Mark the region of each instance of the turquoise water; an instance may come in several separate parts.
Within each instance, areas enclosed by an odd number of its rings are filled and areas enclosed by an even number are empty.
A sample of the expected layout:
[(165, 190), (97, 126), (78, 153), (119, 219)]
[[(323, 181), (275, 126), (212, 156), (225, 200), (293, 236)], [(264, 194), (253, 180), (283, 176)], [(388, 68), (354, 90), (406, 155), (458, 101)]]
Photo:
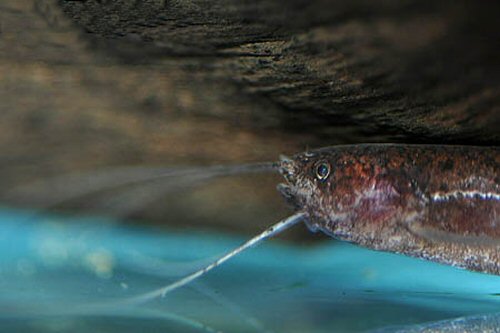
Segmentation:
[(108, 219), (47, 216), (4, 208), (0, 212), (0, 332), (334, 332), (397, 331), (385, 327), (403, 326), (407, 332), (430, 326), (410, 326), (462, 317), (483, 318), (490, 326), (499, 321), (500, 305), (500, 277), (469, 272), (411, 258), (366, 250), (355, 246), (332, 241), (309, 247), (286, 244), (273, 239), (239, 256), (204, 276), (199, 280), (162, 298), (141, 304), (129, 304), (126, 299), (162, 286), (201, 267), (215, 257), (237, 246), (246, 239), (216, 233), (165, 231), (127, 227)]

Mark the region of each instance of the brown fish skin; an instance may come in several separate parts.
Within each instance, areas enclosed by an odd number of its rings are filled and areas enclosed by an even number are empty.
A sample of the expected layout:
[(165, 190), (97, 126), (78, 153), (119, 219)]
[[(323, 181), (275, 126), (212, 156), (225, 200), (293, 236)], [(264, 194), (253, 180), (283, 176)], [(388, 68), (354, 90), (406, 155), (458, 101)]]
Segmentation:
[[(500, 275), (500, 147), (386, 144), (363, 144), (363, 145), (335, 146), (299, 154), (290, 159), (282, 159), (280, 170), (288, 184), (280, 184), (279, 189), (285, 197), (297, 210), (306, 212), (308, 216), (306, 223), (312, 231), (321, 231), (335, 238), (355, 243), (372, 249), (399, 253), (485, 273)], [(323, 180), (318, 175), (318, 167), (323, 176), (329, 174)]]

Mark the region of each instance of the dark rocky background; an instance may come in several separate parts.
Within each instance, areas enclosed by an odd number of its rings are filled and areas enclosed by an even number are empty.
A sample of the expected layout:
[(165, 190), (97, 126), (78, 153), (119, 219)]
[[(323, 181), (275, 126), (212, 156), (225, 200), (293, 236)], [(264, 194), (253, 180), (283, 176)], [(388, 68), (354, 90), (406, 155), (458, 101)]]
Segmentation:
[[(500, 27), (498, 21), (500, 3), (492, 1), (334, 0), (247, 1), (243, 0), (130, 0), (98, 1), (5, 0), (0, 3), (0, 182), (3, 202), (35, 207), (39, 198), (54, 190), (48, 181), (44, 189), (30, 196), (12, 196), (13, 189), (69, 172), (86, 171), (115, 166), (206, 165), (276, 160), (279, 154), (290, 154), (313, 147), (344, 143), (371, 142), (419, 142), (485, 145), (498, 145), (500, 138)], [(246, 176), (215, 181), (197, 189), (160, 197), (143, 208), (124, 214), (132, 219), (198, 227), (218, 226), (254, 232), (289, 213), (274, 188), (280, 177), (272, 176), (252, 177)], [(103, 204), (97, 197), (89, 196), (60, 206), (86, 212)]]

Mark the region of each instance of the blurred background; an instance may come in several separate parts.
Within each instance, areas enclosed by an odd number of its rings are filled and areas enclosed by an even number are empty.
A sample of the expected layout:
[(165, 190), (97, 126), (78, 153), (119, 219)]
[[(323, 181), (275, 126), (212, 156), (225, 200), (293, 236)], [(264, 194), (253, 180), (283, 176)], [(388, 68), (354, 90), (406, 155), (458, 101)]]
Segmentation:
[[(189, 177), (174, 181), (138, 183), (86, 194), (82, 189), (142, 170), (147, 174), (159, 168), (229, 165), (277, 160), (280, 154), (290, 155), (311, 148), (339, 144), (373, 142), (440, 143), (480, 145), (498, 145), (500, 141), (500, 32), (498, 18), (500, 3), (492, 1), (443, 1), (293, 0), (289, 1), (201, 0), (123, 0), (107, 1), (5, 0), (0, 3), (0, 205), (23, 212), (38, 210), (69, 217), (60, 223), (73, 224), (73, 217), (96, 216), (112, 219), (114, 224), (192, 233), (203, 231), (235, 235), (252, 235), (291, 213), (275, 189), (281, 178), (274, 174), (247, 175), (218, 178), (193, 187)], [(281, 236), (303, 245), (326, 237), (311, 235), (303, 225)], [(445, 319), (441, 315), (426, 319)]]

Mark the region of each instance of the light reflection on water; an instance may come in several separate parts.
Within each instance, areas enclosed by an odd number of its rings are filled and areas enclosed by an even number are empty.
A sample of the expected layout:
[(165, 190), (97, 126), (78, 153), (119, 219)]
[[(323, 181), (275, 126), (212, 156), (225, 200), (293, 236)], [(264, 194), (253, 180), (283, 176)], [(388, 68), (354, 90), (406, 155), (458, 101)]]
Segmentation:
[[(397, 325), (410, 325), (459, 317), (500, 312), (500, 277), (468, 272), (436, 264), (386, 253), (378, 253), (347, 244), (327, 243), (312, 247), (302, 247), (270, 241), (237, 257), (192, 284), (161, 299), (139, 305), (128, 305), (122, 300), (159, 287), (200, 267), (215, 256), (240, 244), (244, 239), (212, 233), (164, 232), (122, 226), (100, 218), (75, 218), (38, 215), (4, 208), (0, 212), (0, 331), (25, 332), (215, 332), (357, 332)], [(498, 323), (498, 315), (486, 320)]]

